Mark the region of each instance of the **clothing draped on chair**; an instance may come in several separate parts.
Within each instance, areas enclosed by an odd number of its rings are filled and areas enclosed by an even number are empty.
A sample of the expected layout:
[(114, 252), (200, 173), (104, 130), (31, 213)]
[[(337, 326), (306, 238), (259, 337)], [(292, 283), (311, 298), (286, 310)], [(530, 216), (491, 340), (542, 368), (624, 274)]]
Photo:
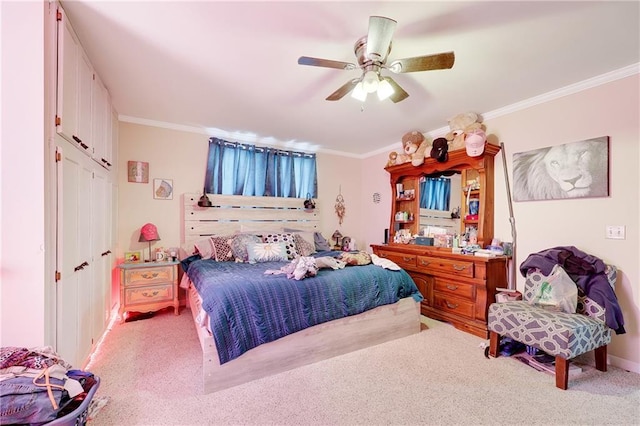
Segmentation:
[(317, 184), (316, 155), (311, 153), (295, 152), (228, 141), (210, 137), (205, 180), (205, 189), (207, 193), (231, 195), (288, 197), (306, 198), (306, 196), (317, 197)]

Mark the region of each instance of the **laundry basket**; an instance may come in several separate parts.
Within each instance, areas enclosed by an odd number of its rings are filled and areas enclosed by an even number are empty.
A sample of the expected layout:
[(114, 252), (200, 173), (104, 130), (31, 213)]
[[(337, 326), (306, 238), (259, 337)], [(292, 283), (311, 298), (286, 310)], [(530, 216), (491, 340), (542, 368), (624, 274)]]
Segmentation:
[(100, 377), (93, 375), (95, 382), (80, 405), (73, 411), (46, 424), (46, 426), (52, 425), (59, 426), (68, 426), (85, 425), (88, 418), (88, 410), (91, 402), (95, 394), (99, 387), (100, 381)]

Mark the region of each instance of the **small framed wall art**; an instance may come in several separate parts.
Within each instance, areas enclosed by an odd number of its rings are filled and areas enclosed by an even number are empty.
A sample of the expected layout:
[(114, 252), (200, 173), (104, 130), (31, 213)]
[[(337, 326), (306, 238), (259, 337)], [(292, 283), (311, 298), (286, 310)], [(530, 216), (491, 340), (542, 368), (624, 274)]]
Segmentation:
[(149, 183), (149, 162), (133, 161), (128, 161), (127, 164), (128, 182), (139, 183)]
[(153, 189), (154, 199), (169, 200), (173, 199), (173, 179), (168, 179), (157, 178), (153, 180)]

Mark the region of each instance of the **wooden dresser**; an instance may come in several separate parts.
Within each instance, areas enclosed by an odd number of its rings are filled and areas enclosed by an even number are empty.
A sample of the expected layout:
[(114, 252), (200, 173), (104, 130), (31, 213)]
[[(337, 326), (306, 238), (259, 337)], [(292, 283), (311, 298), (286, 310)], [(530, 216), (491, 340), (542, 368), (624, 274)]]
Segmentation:
[(391, 260), (406, 270), (413, 279), (424, 298), (421, 304), (421, 313), (428, 317), (449, 322), (457, 328), (483, 338), (488, 338), (487, 321), (488, 306), (495, 301), (496, 288), (507, 287), (507, 258), (503, 256), (490, 258), (451, 253), (451, 249), (411, 244), (391, 244), (389, 245), (372, 245), (373, 252), (378, 256)]

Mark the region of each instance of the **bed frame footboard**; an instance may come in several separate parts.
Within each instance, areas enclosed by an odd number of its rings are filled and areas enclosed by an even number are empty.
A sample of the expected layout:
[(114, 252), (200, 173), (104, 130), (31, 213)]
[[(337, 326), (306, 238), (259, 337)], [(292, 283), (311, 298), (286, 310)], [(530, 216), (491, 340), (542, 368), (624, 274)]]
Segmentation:
[[(401, 300), (395, 304), (382, 306), (358, 315), (339, 319), (312, 327), (255, 348), (235, 359), (220, 366), (214, 340), (207, 330), (195, 322), (203, 353), (203, 385), (204, 393), (211, 393), (340, 355), (420, 332), (420, 314), (419, 303), (410, 297)], [(189, 287), (189, 304), (195, 321), (199, 308), (199, 299), (195, 288)]]

